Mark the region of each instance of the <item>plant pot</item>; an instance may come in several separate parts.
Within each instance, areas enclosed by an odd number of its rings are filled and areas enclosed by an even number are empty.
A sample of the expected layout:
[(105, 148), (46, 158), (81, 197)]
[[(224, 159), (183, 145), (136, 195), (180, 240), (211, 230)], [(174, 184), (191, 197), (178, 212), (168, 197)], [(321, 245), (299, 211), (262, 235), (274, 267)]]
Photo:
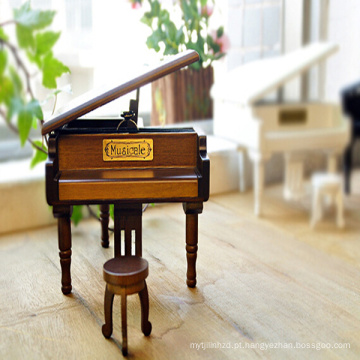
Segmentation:
[(210, 66), (206, 68), (202, 68), (198, 71), (191, 68), (182, 69), (176, 72), (170, 74), (152, 83), (152, 102), (151, 125), (160, 125), (178, 123), (212, 118), (212, 113), (213, 107), (210, 95), (210, 90), (213, 83), (213, 68)]

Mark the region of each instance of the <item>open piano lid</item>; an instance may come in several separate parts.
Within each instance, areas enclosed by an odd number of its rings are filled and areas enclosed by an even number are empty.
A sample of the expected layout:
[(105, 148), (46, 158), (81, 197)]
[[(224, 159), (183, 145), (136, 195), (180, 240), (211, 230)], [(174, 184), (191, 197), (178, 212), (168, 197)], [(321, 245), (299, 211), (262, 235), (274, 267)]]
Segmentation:
[(211, 94), (214, 99), (223, 99), (250, 106), (252, 105), (297, 76), (305, 72), (315, 65), (324, 60), (338, 50), (338, 46), (330, 43), (313, 43), (290, 53), (271, 58), (263, 59), (247, 63), (232, 70), (221, 79), (214, 84), (211, 90)]
[(143, 86), (199, 60), (199, 56), (197, 52), (193, 50), (188, 50), (173, 56), (161, 62), (157, 66), (149, 68), (142, 72), (134, 78), (128, 80), (119, 85), (111, 86), (99, 90), (91, 91), (77, 98), (69, 104), (70, 105), (60, 109), (60, 114), (53, 117), (44, 123), (42, 130), (42, 135), (45, 135), (54, 130), (106, 104)]

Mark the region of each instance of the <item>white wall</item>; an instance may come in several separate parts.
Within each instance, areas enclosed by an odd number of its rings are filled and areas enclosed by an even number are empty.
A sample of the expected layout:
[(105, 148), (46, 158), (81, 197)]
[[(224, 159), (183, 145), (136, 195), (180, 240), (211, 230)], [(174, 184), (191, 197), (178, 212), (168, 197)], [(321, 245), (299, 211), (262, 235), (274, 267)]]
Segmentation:
[(329, 40), (340, 45), (340, 51), (328, 61), (327, 72), (326, 97), (330, 99), (335, 100), (339, 98), (339, 91), (345, 86), (360, 80), (360, 27), (359, 23), (360, 15), (360, 0), (330, 0), (328, 36)]

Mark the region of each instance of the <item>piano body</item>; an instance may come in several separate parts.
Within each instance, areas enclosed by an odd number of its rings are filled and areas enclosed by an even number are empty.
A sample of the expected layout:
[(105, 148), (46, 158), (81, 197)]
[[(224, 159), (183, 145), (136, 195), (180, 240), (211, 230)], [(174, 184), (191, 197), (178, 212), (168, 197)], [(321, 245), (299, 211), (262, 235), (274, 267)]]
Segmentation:
[[(49, 151), (49, 158), (46, 164), (46, 194), (48, 203), (53, 206), (53, 214), (58, 220), (58, 232), (62, 278), (62, 290), (64, 294), (70, 293), (72, 288), (70, 271), (71, 255), (71, 233), (70, 218), (73, 204), (101, 204), (102, 246), (109, 247), (108, 225), (109, 221), (109, 204), (114, 204), (114, 244), (115, 256), (133, 255), (132, 236), (136, 237), (136, 243), (141, 247), (141, 232), (142, 204), (161, 202), (182, 202), (186, 217), (187, 284), (190, 288), (196, 285), (196, 274), (195, 265), (197, 253), (197, 218), (209, 196), (209, 161), (206, 151), (206, 137), (198, 134), (192, 129), (138, 128), (137, 123), (139, 88), (144, 85), (167, 74), (198, 60), (198, 54), (194, 51), (188, 51), (174, 56), (155, 67), (122, 84), (103, 91), (99, 94), (84, 98), (74, 106), (70, 107), (45, 123), (42, 131), (43, 135), (48, 135)], [(115, 119), (94, 119), (81, 117), (88, 112), (134, 90), (138, 90), (136, 100), (130, 100), (130, 110)], [(136, 248), (136, 254), (141, 254), (141, 249)]]
[(336, 167), (337, 156), (343, 152), (349, 140), (349, 124), (347, 120), (342, 118), (339, 106), (335, 103), (323, 102), (301, 102), (283, 103), (279, 102), (267, 103), (262, 101), (264, 97), (317, 64), (323, 61), (337, 50), (337, 46), (327, 43), (312, 44), (289, 54), (281, 56), (248, 63), (231, 71), (220, 81), (215, 83), (211, 91), (214, 102), (214, 134), (237, 142), (239, 146), (245, 148), (253, 165), (254, 196), (255, 198), (254, 211), (256, 215), (260, 215), (262, 211), (261, 201), (264, 185), (264, 163), (275, 153), (283, 153), (285, 158), (285, 177), (284, 196), (288, 198), (297, 198), (301, 196), (303, 171), (303, 153), (310, 150), (323, 151), (328, 155), (328, 171), (335, 171)]
[(342, 105), (343, 112), (350, 118), (351, 122), (351, 139), (349, 144), (345, 151), (344, 156), (344, 172), (345, 192), (350, 194), (350, 180), (352, 164), (352, 153), (354, 145), (355, 145), (356, 139), (360, 138), (360, 82), (357, 82), (348, 86), (341, 91)]

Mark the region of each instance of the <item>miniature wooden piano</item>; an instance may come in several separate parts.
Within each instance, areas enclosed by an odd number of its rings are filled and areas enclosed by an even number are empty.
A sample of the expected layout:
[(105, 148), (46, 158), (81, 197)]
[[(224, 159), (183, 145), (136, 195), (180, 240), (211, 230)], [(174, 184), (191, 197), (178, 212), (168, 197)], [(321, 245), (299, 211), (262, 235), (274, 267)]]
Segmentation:
[[(209, 198), (209, 161), (206, 150), (206, 137), (198, 134), (193, 128), (139, 128), (137, 124), (139, 92), (140, 87), (198, 60), (198, 54), (192, 50), (176, 55), (120, 85), (110, 88), (67, 109), (44, 124), (42, 134), (48, 136), (49, 150), (49, 158), (46, 164), (46, 190), (47, 202), (53, 206), (53, 214), (58, 220), (58, 234), (62, 275), (62, 290), (64, 294), (70, 293), (72, 288), (70, 271), (71, 257), (71, 231), (70, 220), (73, 204), (101, 204), (102, 246), (109, 247), (108, 225), (109, 221), (109, 205), (114, 203), (114, 246), (115, 256), (122, 254), (129, 255), (133, 253), (131, 237), (135, 235), (137, 246), (141, 246), (141, 235), (142, 204), (162, 202), (182, 202), (186, 217), (187, 286), (192, 287), (196, 286), (196, 265), (198, 230), (198, 214), (202, 212), (203, 204)], [(135, 90), (137, 100), (130, 100), (130, 109), (116, 119), (97, 119), (81, 118), (87, 113), (109, 102)], [(136, 249), (136, 254), (141, 254), (141, 249)]]

